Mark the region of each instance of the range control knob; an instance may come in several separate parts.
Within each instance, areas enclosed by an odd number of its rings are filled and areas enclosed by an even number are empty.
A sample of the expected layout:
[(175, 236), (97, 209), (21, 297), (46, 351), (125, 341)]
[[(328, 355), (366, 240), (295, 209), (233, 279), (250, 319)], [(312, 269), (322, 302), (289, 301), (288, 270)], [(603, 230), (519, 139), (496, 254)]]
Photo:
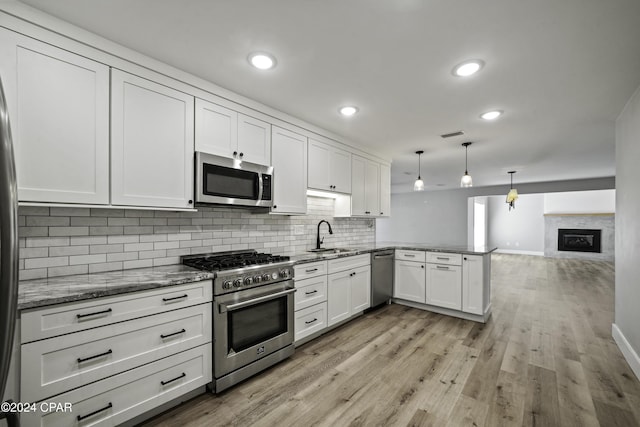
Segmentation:
[(279, 276), (282, 278), (284, 278), (288, 277), (290, 273), (289, 269), (284, 269), (279, 272)]
[(247, 286), (252, 284), (253, 282), (253, 278), (251, 277), (246, 277), (244, 280), (244, 284)]
[(233, 282), (233, 286), (236, 287), (240, 287), (242, 284), (242, 280), (240, 279), (235, 279)]
[(253, 282), (256, 283), (260, 283), (262, 280), (262, 276), (258, 275), (257, 275), (253, 277)]
[(271, 274), (271, 278), (274, 280), (276, 280), (278, 277), (278, 273), (274, 272)]
[(262, 279), (265, 281), (269, 281), (271, 278), (270, 274), (265, 274), (267, 273), (263, 274)]
[(232, 286), (232, 282), (229, 280), (227, 280), (223, 282), (222, 288), (225, 289), (230, 289)]

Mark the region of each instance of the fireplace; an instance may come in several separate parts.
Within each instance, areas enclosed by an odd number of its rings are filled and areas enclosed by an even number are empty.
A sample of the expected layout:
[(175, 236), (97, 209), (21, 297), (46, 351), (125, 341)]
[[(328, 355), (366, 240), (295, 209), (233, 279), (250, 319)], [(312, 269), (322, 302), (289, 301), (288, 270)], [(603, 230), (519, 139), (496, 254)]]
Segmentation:
[(558, 229), (558, 251), (590, 252), (601, 253), (601, 230), (589, 229)]

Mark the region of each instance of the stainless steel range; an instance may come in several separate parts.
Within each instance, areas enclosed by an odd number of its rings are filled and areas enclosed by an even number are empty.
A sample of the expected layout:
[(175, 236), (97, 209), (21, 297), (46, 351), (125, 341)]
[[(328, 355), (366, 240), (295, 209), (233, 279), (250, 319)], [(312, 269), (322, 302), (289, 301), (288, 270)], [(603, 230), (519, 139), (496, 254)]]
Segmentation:
[(214, 391), (220, 392), (237, 383), (292, 355), (294, 351), (294, 277), (293, 263), (288, 257), (261, 253), (251, 250), (213, 253), (209, 254), (182, 256), (181, 260), (183, 264), (203, 270), (215, 272), (213, 283), (214, 301), (213, 305), (214, 357)]

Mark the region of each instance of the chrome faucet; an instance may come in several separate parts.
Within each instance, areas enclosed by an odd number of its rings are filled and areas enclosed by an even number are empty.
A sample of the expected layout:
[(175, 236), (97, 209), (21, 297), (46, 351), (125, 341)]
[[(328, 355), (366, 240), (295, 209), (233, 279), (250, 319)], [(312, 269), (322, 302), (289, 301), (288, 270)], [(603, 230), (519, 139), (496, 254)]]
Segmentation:
[(328, 221), (324, 220), (321, 220), (318, 224), (317, 228), (317, 232), (316, 249), (320, 249), (323, 242), (324, 238), (320, 239), (320, 227), (322, 223), (326, 223), (328, 225), (329, 233), (329, 234), (333, 234), (333, 232), (331, 226)]

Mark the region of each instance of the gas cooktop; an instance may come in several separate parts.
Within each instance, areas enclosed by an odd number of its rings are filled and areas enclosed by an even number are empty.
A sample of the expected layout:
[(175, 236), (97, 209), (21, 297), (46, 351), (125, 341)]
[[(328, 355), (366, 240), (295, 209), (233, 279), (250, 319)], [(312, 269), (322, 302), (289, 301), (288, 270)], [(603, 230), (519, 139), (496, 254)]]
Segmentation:
[(212, 271), (220, 271), (236, 269), (257, 265), (266, 265), (287, 262), (290, 260), (290, 256), (277, 255), (262, 253), (252, 250), (253, 251), (227, 252), (193, 255), (183, 256), (181, 259), (183, 264), (203, 270)]

